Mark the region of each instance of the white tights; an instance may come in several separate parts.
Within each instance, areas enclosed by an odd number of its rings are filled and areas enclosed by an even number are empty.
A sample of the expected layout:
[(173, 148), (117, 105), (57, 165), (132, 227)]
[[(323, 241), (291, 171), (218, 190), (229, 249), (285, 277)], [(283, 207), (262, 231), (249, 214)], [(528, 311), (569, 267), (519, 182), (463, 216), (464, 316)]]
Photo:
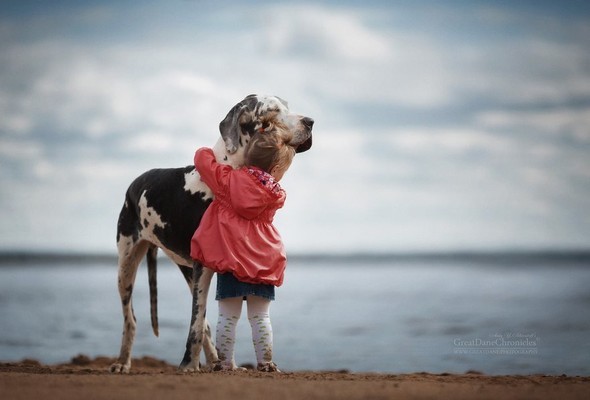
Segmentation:
[[(234, 355), (235, 335), (237, 323), (240, 317), (241, 313), (243, 297), (236, 297), (219, 300), (219, 316), (216, 331), (216, 346), (219, 358), (224, 368), (236, 369)], [(258, 365), (273, 361), (272, 360), (273, 333), (269, 314), (270, 300), (257, 296), (246, 296), (248, 319), (252, 329), (252, 337)]]

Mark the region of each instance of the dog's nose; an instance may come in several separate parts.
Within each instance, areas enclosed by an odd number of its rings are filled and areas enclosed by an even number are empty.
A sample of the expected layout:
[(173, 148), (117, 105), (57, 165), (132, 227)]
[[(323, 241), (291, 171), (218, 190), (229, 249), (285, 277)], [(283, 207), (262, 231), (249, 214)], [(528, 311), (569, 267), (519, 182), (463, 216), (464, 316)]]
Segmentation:
[(302, 120), (302, 124), (311, 130), (314, 124), (314, 120), (313, 119), (308, 117), (304, 117)]

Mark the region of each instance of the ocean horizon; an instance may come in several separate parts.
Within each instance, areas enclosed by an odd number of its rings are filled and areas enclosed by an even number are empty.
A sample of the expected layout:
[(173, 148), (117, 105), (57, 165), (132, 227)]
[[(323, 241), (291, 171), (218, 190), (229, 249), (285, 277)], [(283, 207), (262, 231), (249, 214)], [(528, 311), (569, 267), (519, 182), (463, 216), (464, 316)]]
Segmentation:
[[(537, 266), (560, 262), (571, 264), (580, 264), (590, 266), (590, 249), (537, 249), (529, 250), (507, 249), (505, 250), (465, 250), (390, 252), (376, 251), (328, 252), (292, 252), (288, 254), (289, 261), (300, 263), (305, 262), (319, 262), (356, 263), (365, 261), (371, 263), (412, 262), (436, 261), (442, 263), (470, 263), (475, 262), (489, 264), (528, 264)], [(52, 250), (35, 251), (0, 249), (0, 265), (47, 263), (48, 265), (56, 263), (73, 263), (94, 264), (98, 262), (117, 264), (118, 257), (115, 250), (111, 252), (103, 251)], [(163, 252), (159, 251), (157, 260), (169, 260)]]

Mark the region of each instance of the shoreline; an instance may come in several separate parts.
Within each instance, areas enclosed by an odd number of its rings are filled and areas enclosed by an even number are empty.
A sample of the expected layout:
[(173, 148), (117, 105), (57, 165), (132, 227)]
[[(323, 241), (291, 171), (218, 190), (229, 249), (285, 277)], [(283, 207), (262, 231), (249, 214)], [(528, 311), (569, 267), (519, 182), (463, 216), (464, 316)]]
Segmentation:
[(111, 374), (107, 369), (115, 358), (103, 357), (92, 359), (79, 354), (68, 363), (53, 365), (44, 365), (35, 360), (24, 360), (17, 362), (0, 362), (0, 391), (6, 399), (25, 399), (42, 397), (47, 400), (58, 399), (63, 400), (84, 398), (99, 399), (149, 399), (153, 398), (184, 399), (202, 394), (209, 398), (222, 399), (258, 399), (264, 396), (278, 397), (282, 400), (302, 398), (343, 399), (382, 398), (493, 399), (515, 399), (519, 398), (536, 399), (585, 399), (590, 391), (590, 377), (575, 376), (525, 375), (485, 375), (474, 371), (463, 374), (432, 374), (424, 372), (406, 374), (352, 373), (345, 371), (301, 371), (278, 373), (263, 373), (251, 370), (246, 372), (184, 373), (178, 371), (176, 366), (152, 357), (134, 358), (130, 374), (122, 375)]

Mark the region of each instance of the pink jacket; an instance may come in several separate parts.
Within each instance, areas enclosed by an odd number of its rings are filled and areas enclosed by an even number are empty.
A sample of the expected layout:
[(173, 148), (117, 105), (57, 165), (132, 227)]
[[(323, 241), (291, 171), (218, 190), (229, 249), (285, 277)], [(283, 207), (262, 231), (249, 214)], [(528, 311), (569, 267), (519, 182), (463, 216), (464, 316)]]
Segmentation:
[(217, 163), (212, 149), (202, 148), (195, 153), (194, 162), (202, 181), (206, 183), (215, 194), (215, 199), (205, 212), (198, 228), (193, 236), (191, 243), (191, 257), (216, 272), (224, 273), (231, 272), (239, 280), (244, 282), (270, 284), (277, 286), (282, 285), (286, 263), (286, 253), (279, 233), (272, 223), (276, 211), (284, 205), (286, 193), (270, 174), (256, 168), (246, 167), (236, 170), (230, 166)]

